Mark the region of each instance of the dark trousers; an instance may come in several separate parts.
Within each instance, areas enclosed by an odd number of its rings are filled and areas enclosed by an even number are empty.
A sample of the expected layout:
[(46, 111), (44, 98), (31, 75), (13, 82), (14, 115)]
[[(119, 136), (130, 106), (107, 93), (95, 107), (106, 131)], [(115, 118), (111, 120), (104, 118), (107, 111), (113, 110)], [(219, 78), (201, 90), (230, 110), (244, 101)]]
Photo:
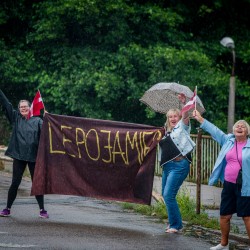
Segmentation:
[[(35, 162), (30, 162), (14, 159), (13, 163), (13, 167), (12, 182), (8, 192), (7, 207), (8, 208), (10, 209), (12, 205), (16, 198), (18, 189), (21, 182), (25, 170), (27, 164), (28, 166), (32, 181), (33, 181), (34, 172), (35, 168)], [(44, 209), (44, 196), (42, 195), (38, 195), (36, 196), (35, 196), (38, 203), (40, 209)]]

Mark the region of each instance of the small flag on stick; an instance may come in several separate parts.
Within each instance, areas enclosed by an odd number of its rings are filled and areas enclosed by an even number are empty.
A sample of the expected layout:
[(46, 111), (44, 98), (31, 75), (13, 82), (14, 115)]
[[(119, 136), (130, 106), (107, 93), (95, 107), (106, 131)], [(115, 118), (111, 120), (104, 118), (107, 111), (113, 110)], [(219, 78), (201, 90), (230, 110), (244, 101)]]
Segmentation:
[(33, 116), (40, 116), (41, 110), (46, 108), (45, 107), (41, 96), (41, 95), (39, 90), (38, 90), (31, 105), (29, 115), (28, 119), (29, 118)]
[(181, 111), (181, 115), (183, 112), (186, 112), (192, 109), (193, 108), (197, 109), (196, 108), (197, 91), (197, 87), (196, 85), (193, 96), (192, 97), (184, 106)]

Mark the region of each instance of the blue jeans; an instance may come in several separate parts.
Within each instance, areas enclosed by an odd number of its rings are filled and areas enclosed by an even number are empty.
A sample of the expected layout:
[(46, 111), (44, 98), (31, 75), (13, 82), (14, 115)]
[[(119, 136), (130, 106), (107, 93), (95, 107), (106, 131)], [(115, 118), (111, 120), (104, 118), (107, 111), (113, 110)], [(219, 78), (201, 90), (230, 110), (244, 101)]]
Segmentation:
[(176, 198), (178, 192), (183, 182), (187, 176), (189, 172), (190, 168), (190, 164), (187, 159), (183, 159), (180, 161), (170, 161), (163, 165), (162, 184), (162, 195), (164, 199), (167, 209), (169, 224), (170, 228), (173, 228), (178, 230), (182, 228), (182, 220), (181, 215), (178, 204)]

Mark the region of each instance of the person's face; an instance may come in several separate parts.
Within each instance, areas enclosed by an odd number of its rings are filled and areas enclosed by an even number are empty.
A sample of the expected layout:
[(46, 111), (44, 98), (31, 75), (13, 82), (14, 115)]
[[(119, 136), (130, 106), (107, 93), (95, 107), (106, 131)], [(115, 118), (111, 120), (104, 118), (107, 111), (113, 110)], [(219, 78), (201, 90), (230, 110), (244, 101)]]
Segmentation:
[(170, 112), (168, 116), (168, 118), (169, 124), (171, 128), (174, 128), (177, 123), (179, 122), (180, 118), (179, 114), (175, 112)]
[(24, 101), (22, 102), (21, 103), (20, 101), (19, 108), (21, 115), (24, 115), (22, 116), (27, 117), (29, 114), (30, 106), (29, 108), (28, 102)]
[(240, 122), (235, 126), (234, 130), (234, 134), (236, 138), (247, 138), (248, 132), (248, 130), (245, 124)]

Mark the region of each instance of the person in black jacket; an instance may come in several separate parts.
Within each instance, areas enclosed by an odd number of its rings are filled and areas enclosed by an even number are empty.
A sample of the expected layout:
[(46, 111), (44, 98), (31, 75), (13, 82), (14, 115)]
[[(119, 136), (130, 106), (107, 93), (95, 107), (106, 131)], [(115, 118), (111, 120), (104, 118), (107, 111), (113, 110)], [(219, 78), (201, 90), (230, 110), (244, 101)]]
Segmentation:
[[(13, 109), (12, 105), (4, 94), (0, 88), (0, 102), (6, 114), (6, 116), (12, 126), (12, 132), (8, 147), (5, 154), (13, 159), (13, 163), (12, 182), (8, 192), (7, 203), (6, 208), (1, 211), (0, 216), (6, 217), (10, 216), (11, 212), (11, 208), (16, 198), (18, 189), (22, 179), (26, 166), (28, 165), (32, 181), (34, 176), (35, 165), (39, 142), (40, 134), (42, 126), (43, 120), (39, 117), (29, 117), (30, 105), (29, 101), (25, 100), (20, 100), (18, 106), (18, 110)], [(39, 216), (42, 218), (48, 218), (49, 216), (47, 212), (44, 208), (44, 195), (37, 195), (36, 197), (40, 210)]]

